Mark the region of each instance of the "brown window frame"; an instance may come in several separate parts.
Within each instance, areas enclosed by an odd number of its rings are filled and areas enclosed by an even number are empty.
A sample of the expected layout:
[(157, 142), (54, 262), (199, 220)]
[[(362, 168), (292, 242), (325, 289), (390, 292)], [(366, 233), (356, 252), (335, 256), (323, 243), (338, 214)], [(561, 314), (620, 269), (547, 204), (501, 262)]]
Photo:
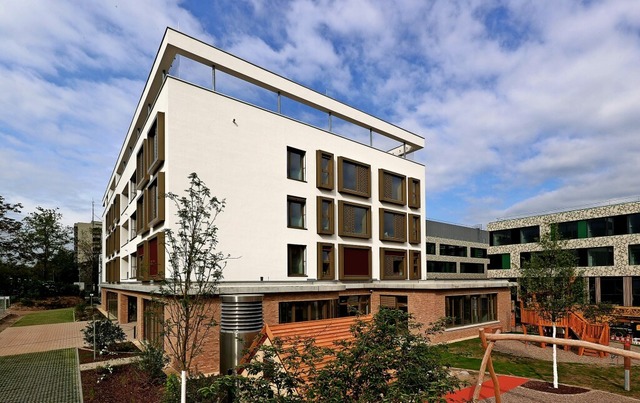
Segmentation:
[[(293, 180), (301, 182), (306, 182), (306, 151), (291, 147), (287, 146), (287, 178)], [(290, 157), (292, 153), (297, 154), (301, 156), (301, 174), (302, 178), (300, 179), (290, 175), (290, 171), (291, 157)]]
[[(380, 276), (381, 280), (406, 280), (408, 276), (407, 251), (403, 249), (384, 248), (380, 248)], [(403, 260), (402, 273), (397, 275), (393, 274), (386, 274), (386, 259), (387, 253), (391, 253), (397, 256), (401, 253)]]
[[(320, 243), (320, 241), (317, 245), (317, 280), (335, 280), (335, 245), (331, 243)], [(329, 265), (329, 269), (328, 273), (324, 274), (324, 252), (323, 254), (325, 248), (330, 248)]]
[(408, 183), (408, 206), (412, 208), (421, 208), (421, 200), (420, 181), (419, 179), (410, 177)]
[[(348, 158), (342, 157), (338, 157), (338, 191), (341, 193), (350, 194), (356, 196), (367, 198), (371, 198), (371, 169), (370, 165), (354, 160)], [(344, 183), (344, 170), (343, 166), (345, 163), (352, 164), (367, 170), (367, 188), (364, 190), (345, 188)], [(357, 186), (357, 177), (356, 179), (356, 188)]]
[(408, 228), (409, 226), (408, 235), (408, 242), (412, 244), (421, 244), (421, 227), (422, 219), (420, 215), (410, 214), (408, 216)]
[[(164, 222), (165, 218), (165, 172), (160, 172), (154, 180), (149, 185), (148, 189), (149, 189), (147, 201), (147, 206), (149, 227), (152, 228)], [(156, 214), (152, 218), (154, 203), (156, 208)], [(155, 186), (155, 193), (153, 189)]]
[[(360, 245), (340, 244), (338, 249), (339, 253), (339, 280), (344, 281), (356, 281), (371, 280), (372, 276), (372, 256), (371, 247)], [(368, 275), (351, 275), (345, 274), (345, 266), (344, 262), (345, 256), (345, 249), (360, 249), (368, 251)]]
[[(320, 189), (333, 190), (335, 181), (334, 174), (335, 170), (334, 163), (334, 155), (330, 153), (320, 150), (316, 150), (316, 186)], [(327, 169), (328, 179), (328, 183), (323, 183), (323, 169), (322, 162), (325, 157), (327, 157), (329, 162)]]
[[(370, 239), (372, 231), (371, 229), (372, 223), (371, 210), (371, 206), (347, 201), (340, 200), (338, 203), (338, 235), (342, 237), (349, 237), (366, 239)], [(366, 209), (367, 213), (366, 220), (367, 230), (366, 228), (366, 233), (362, 234), (351, 232), (345, 231), (344, 226), (344, 212), (345, 206), (349, 206)]]
[[(138, 260), (136, 278), (141, 281), (160, 280), (165, 279), (165, 233), (162, 231), (155, 234), (137, 245), (136, 250), (136, 255)], [(149, 245), (151, 240), (157, 240), (157, 274), (153, 276), (149, 274), (150, 258), (150, 249)], [(143, 255), (139, 256), (138, 252), (142, 246)]]
[[(383, 308), (394, 309), (398, 309), (408, 313), (408, 295), (380, 295), (380, 307)], [(404, 300), (406, 301), (400, 301), (400, 299)]]
[[(403, 206), (406, 205), (406, 188), (407, 190), (406, 181), (406, 176), (399, 174), (383, 169), (378, 169), (379, 195), (379, 201)], [(385, 195), (385, 181), (386, 177), (394, 177), (400, 179), (402, 188), (400, 192), (400, 199), (395, 199), (389, 196)]]
[[(379, 210), (379, 237), (381, 241), (385, 241), (403, 243), (407, 241), (407, 214), (403, 212), (381, 208)], [(393, 237), (386, 235), (384, 231), (385, 227), (385, 213), (393, 214), (394, 215), (403, 218), (403, 227), (401, 233), (403, 237)], [(394, 227), (396, 224), (394, 221)]]
[(154, 175), (162, 165), (165, 159), (165, 125), (164, 112), (157, 112), (156, 119), (153, 124), (147, 135), (149, 147), (148, 157), (149, 157), (147, 174)]
[[(421, 280), (422, 268), (421, 264), (422, 258), (422, 252), (419, 250), (409, 250), (409, 263), (410, 267), (409, 274), (409, 280)], [(415, 260), (417, 257), (417, 263)]]
[(141, 191), (147, 184), (150, 178), (148, 171), (148, 148), (147, 139), (143, 139), (142, 143), (140, 148), (136, 154), (136, 180), (137, 178), (136, 189)]
[[(317, 233), (324, 235), (333, 235), (335, 231), (335, 204), (333, 199), (320, 196), (318, 196), (316, 208), (317, 212), (316, 216), (317, 220)], [(330, 203), (329, 213), (329, 230), (322, 229), (323, 216), (324, 212), (323, 205), (324, 201)]]
[[(287, 227), (294, 229), (307, 229), (306, 199), (294, 196), (287, 196)], [(301, 204), (302, 206), (302, 226), (293, 225), (291, 218), (291, 210), (290, 208), (292, 203)]]
[[(307, 266), (308, 262), (307, 253), (307, 249), (306, 245), (296, 244), (287, 244), (287, 277), (307, 277)], [(292, 261), (291, 256), (291, 247), (297, 247), (302, 248), (303, 254), (303, 260), (302, 265), (303, 263), (302, 273), (292, 273), (291, 266)]]

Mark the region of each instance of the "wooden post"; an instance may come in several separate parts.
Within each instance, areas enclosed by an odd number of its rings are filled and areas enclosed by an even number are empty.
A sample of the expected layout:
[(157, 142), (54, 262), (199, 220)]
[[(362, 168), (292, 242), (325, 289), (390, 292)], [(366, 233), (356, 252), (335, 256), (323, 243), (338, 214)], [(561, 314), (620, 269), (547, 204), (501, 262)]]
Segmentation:
[[(625, 375), (624, 382), (624, 387), (625, 391), (631, 391), (630, 380), (631, 358), (627, 357), (624, 357), (624, 371)], [(629, 341), (628, 338), (625, 342), (624, 347), (625, 350), (630, 350), (631, 346)]]
[[(487, 343), (484, 327), (479, 330), (482, 347), (485, 348), (485, 353), (482, 360), (477, 382), (473, 394), (473, 401), (476, 402), (479, 397), (482, 384), (484, 380), (484, 375), (488, 364), (494, 388), (496, 403), (501, 403), (499, 382), (492, 363), (491, 356), (491, 352), (496, 342)], [(500, 334), (500, 330), (496, 330), (496, 334)]]

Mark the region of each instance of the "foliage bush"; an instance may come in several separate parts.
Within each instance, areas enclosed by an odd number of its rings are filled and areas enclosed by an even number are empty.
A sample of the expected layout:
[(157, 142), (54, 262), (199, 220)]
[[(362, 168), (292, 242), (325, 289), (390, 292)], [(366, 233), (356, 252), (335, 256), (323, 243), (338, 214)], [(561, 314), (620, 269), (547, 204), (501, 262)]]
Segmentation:
[(143, 349), (138, 364), (139, 369), (146, 373), (154, 383), (159, 383), (165, 380), (166, 376), (163, 370), (169, 360), (162, 348), (150, 343), (145, 342), (143, 345)]
[(108, 350), (114, 343), (124, 341), (126, 337), (125, 333), (119, 325), (107, 319), (102, 319), (100, 320), (90, 321), (83, 331), (84, 339), (86, 345), (92, 348), (94, 341), (94, 323), (95, 325), (95, 341), (96, 345), (95, 348), (101, 351), (104, 350)]

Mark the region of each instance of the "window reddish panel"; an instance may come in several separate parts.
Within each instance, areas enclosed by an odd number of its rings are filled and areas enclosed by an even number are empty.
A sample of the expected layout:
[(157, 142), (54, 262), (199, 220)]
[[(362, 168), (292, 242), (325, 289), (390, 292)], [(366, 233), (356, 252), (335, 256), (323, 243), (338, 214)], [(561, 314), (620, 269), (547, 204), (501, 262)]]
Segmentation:
[(155, 238), (149, 241), (149, 276), (158, 276), (158, 238)]
[(343, 257), (344, 270), (343, 272), (345, 277), (359, 276), (370, 277), (370, 249), (354, 248), (345, 247), (343, 250), (344, 258)]

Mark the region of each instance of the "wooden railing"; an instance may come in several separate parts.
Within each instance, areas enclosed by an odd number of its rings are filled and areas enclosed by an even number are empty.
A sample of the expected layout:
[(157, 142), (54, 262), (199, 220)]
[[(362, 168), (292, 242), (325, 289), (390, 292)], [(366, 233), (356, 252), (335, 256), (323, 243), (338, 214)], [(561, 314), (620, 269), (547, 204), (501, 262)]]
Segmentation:
[(500, 334), (499, 329), (493, 334), (485, 332), (485, 329), (480, 329), (479, 332), (481, 342), (485, 351), (478, 376), (473, 395), (473, 402), (477, 402), (480, 394), (480, 389), (483, 383), (486, 370), (488, 368), (493, 382), (496, 403), (501, 403), (500, 388), (497, 375), (495, 372), (491, 358), (491, 352), (496, 342), (502, 340), (514, 340), (526, 342), (537, 342), (543, 344), (554, 344), (593, 350), (600, 352), (615, 354), (615, 355), (625, 357), (625, 390), (630, 390), (630, 359), (640, 360), (640, 353), (634, 351), (630, 351), (630, 344), (625, 345), (625, 349), (620, 349), (579, 340), (562, 339), (540, 336), (516, 334)]
[[(610, 329), (608, 324), (601, 324), (591, 323), (584, 318), (581, 314), (574, 312), (569, 312), (567, 316), (556, 321), (556, 327), (565, 329), (564, 339), (570, 338), (569, 331), (574, 333), (578, 339), (606, 346), (609, 346), (610, 336)], [(535, 309), (527, 309), (523, 308), (521, 303), (521, 323), (524, 325), (531, 325), (538, 326), (540, 335), (542, 336), (542, 327), (552, 327), (552, 322), (543, 318)], [(578, 348), (578, 354), (583, 355), (586, 348)], [(600, 351), (598, 355), (603, 358), (607, 353)], [(546, 343), (542, 342), (540, 346), (545, 347)], [(570, 348), (566, 344), (565, 349)], [(523, 332), (526, 334), (526, 327)]]

